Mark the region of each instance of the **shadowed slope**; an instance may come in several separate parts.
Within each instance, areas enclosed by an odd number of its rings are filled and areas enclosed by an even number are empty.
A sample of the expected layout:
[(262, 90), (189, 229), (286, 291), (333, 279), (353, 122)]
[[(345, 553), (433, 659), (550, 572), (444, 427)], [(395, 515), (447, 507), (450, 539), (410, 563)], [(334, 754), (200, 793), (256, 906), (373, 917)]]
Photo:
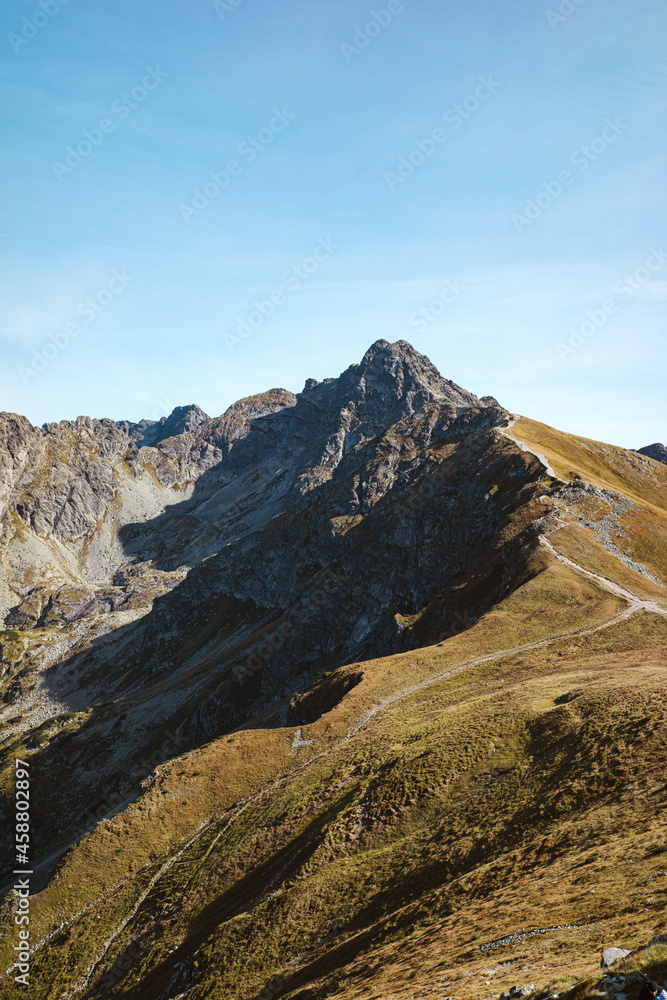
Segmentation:
[[(590, 972), (602, 943), (641, 944), (662, 930), (664, 818), (667, 520), (662, 467), (642, 456), (510, 417), (492, 401), (468, 398), (407, 346), (380, 343), (339, 379), (308, 386), (293, 405), (259, 418), (222, 460), (170, 520), (160, 514), (147, 529), (163, 540), (199, 506), (197, 538), (210, 531), (215, 547), (141, 618), (121, 613), (7, 634), (2, 647), (16, 669), (35, 663), (43, 693), (62, 706), (36, 726), (38, 708), (17, 700), (27, 717), (7, 730), (3, 781), (8, 789), (14, 755), (29, 756), (43, 780), (35, 785), (36, 859), (53, 854), (32, 903), (33, 989), (35, 997), (249, 998), (414, 997), (416, 990), (468, 1000), (529, 980), (541, 985)], [(120, 812), (101, 821), (57, 864), (68, 824), (95, 801), (107, 813), (113, 792)], [(12, 960), (11, 896), (2, 913), (4, 971)], [(154, 572), (174, 572), (168, 553), (159, 552)], [(271, 455), (283, 464), (258, 479)], [(0, 978), (0, 997), (14, 985)]]

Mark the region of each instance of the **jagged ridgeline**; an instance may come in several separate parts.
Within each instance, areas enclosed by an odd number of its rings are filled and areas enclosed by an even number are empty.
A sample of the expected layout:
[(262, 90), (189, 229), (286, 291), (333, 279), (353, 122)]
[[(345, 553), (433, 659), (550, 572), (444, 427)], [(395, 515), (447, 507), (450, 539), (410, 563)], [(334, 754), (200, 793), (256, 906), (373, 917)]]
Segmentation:
[[(299, 395), (278, 388), (240, 401), (214, 419), (195, 406), (178, 407), (168, 418), (136, 424), (87, 418), (34, 427), (21, 415), (0, 414), (0, 571), (2, 887), (0, 996), (14, 996), (14, 762), (18, 756), (31, 768), (31, 992), (35, 997), (258, 998), (489, 996), (532, 982), (535, 996), (561, 993), (598, 964), (601, 944), (639, 947), (661, 933), (665, 895), (665, 651), (667, 635), (667, 469), (653, 445), (643, 454), (569, 435), (507, 412), (493, 397), (477, 397), (446, 379), (409, 344), (379, 341), (337, 379), (309, 380)], [(660, 941), (633, 959), (652, 975), (667, 974)]]

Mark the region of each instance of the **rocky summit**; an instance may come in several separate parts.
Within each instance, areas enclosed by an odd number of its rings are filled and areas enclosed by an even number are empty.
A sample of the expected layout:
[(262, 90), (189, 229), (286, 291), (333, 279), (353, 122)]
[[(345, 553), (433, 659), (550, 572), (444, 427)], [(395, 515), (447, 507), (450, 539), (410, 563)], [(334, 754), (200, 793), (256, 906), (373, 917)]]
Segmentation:
[(664, 464), (667, 464), (667, 447), (661, 443), (655, 443), (637, 450), (639, 454), (647, 455), (649, 457)]
[[(667, 977), (665, 822), (667, 615), (667, 470), (657, 444), (636, 452), (575, 436), (510, 413), (491, 396), (478, 397), (449, 381), (406, 342), (379, 341), (337, 378), (308, 382), (297, 396), (279, 387), (239, 401), (216, 418), (189, 404), (156, 422), (83, 418), (35, 427), (18, 414), (0, 413), (0, 575), (2, 887), (0, 997), (15, 996), (20, 895), (16, 882), (16, 760), (24, 761), (30, 778), (30, 949), (30, 992), (41, 999), (141, 997), (145, 1000), (378, 998), (631, 995), (641, 974)], [(623, 953), (608, 973), (600, 972), (601, 949)]]

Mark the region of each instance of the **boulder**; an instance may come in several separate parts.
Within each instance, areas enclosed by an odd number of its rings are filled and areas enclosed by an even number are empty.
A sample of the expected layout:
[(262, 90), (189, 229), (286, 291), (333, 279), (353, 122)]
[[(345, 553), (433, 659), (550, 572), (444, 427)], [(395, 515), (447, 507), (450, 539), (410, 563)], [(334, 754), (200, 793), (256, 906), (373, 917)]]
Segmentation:
[(601, 957), (601, 967), (606, 968), (614, 963), (630, 954), (630, 950), (616, 947), (611, 947), (603, 950)]

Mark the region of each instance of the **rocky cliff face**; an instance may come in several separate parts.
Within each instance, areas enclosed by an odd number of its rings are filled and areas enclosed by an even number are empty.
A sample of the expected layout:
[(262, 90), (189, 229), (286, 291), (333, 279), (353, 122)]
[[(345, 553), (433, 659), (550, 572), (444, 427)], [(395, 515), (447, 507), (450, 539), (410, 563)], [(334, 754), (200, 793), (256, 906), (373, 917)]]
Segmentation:
[(655, 443), (648, 446), (638, 449), (638, 452), (664, 464), (667, 464), (667, 447), (661, 443)]
[(318, 384), (311, 379), (298, 397), (279, 389), (235, 403), (220, 418), (212, 419), (196, 406), (180, 407), (162, 421), (136, 424), (86, 418), (33, 428), (26, 419), (5, 413), (0, 419), (3, 588), (0, 610), (12, 627), (43, 625), (47, 614), (67, 620), (126, 603), (115, 585), (131, 564), (134, 576), (156, 585), (143, 587), (145, 597), (154, 598), (179, 579), (178, 574), (227, 545), (230, 537), (251, 531), (330, 478), (344, 458), (394, 424), (421, 411), (433, 415), (443, 407), (486, 408), (477, 398), (442, 378), (430, 363), (406, 344), (390, 345), (381, 340), (368, 351), (361, 364), (351, 366), (341, 377)]
[[(140, 763), (167, 726), (190, 746), (264, 713), (273, 725), (285, 723), (291, 697), (320, 673), (353, 661), (417, 647), (420, 622), (427, 611), (429, 635), (450, 635), (461, 630), (456, 584), (479, 563), (478, 592), (466, 614), (478, 614), (523, 573), (522, 549), (502, 538), (508, 519), (539, 487), (543, 465), (497, 432), (510, 418), (492, 397), (478, 398), (449, 381), (407, 343), (379, 341), (338, 378), (308, 383), (297, 397), (279, 388), (238, 402), (216, 419), (194, 406), (180, 408), (162, 422), (133, 424), (86, 418), (34, 428), (22, 417), (3, 416), (2, 563), (5, 621), (11, 636), (2, 670), (7, 741), (59, 714), (86, 712), (86, 724), (67, 735), (68, 755), (86, 751), (87, 770), (68, 777), (66, 804), (58, 781), (41, 791), (43, 815), (58, 815), (61, 831), (79, 821), (91, 799), (130, 775), (138, 782), (145, 774)], [(62, 749), (44, 741), (45, 768), (62, 767)]]
[[(234, 404), (221, 418), (210, 419), (197, 407), (178, 407), (169, 418), (137, 425), (85, 417), (35, 428), (24, 417), (0, 413), (0, 516), (2, 528), (0, 555), (0, 612), (10, 625), (20, 627), (42, 623), (47, 606), (57, 614), (66, 592), (63, 620), (72, 612), (70, 597), (77, 592), (90, 614), (103, 609), (106, 602), (122, 603), (122, 593), (113, 591), (115, 575), (124, 572), (128, 562), (121, 535), (128, 525), (143, 525), (192, 495), (198, 477), (221, 461), (235, 442), (245, 435), (255, 419), (292, 404), (294, 396), (280, 389)], [(144, 578), (144, 606), (171, 584), (171, 576), (161, 584), (150, 561), (154, 553), (147, 540), (148, 557), (143, 575), (132, 559), (134, 577)], [(188, 565), (188, 553), (183, 550), (183, 565)], [(78, 604), (75, 613), (80, 616), (84, 605)]]

